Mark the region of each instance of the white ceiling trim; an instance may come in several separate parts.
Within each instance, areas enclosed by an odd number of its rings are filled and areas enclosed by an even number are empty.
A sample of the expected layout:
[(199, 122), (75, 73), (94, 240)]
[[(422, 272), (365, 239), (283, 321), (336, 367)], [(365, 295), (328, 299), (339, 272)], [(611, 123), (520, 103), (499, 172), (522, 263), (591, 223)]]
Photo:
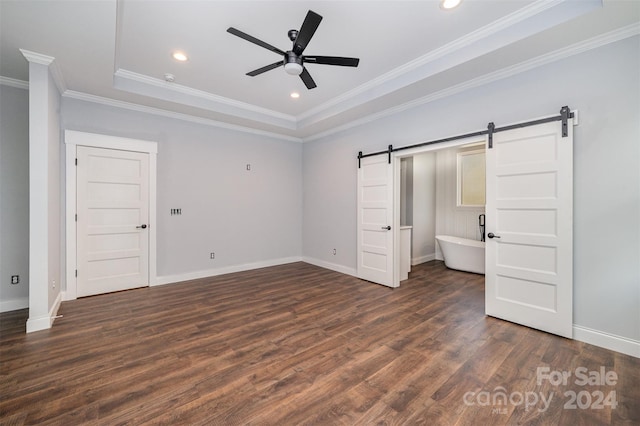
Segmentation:
[(116, 6), (116, 23), (114, 69), (114, 87), (118, 89), (155, 98), (173, 102), (177, 102), (187, 105), (251, 120), (287, 129), (295, 130), (297, 126), (296, 118), (293, 116), (221, 96), (200, 90), (145, 75), (121, 68), (120, 56), (125, 4), (124, 0), (118, 0)]
[(631, 37), (640, 35), (640, 23), (635, 23), (581, 42), (576, 43), (534, 58), (473, 79), (412, 101), (355, 120), (341, 126), (337, 126), (329, 130), (315, 134), (309, 137), (303, 138), (304, 143), (320, 139), (342, 131), (368, 123), (444, 98), (478, 87), (510, 77), (533, 69), (554, 62)]
[[(601, 0), (581, 0), (579, 7), (575, 7), (575, 2), (568, 4), (570, 0), (539, 0), (534, 3), (464, 36), (373, 80), (298, 116), (298, 128), (303, 128), (317, 123), (414, 83), (515, 42), (602, 6)], [(517, 31), (512, 30), (517, 26)]]
[[(422, 56), (321, 105), (297, 116), (298, 128), (304, 128), (390, 93), (397, 90), (500, 48), (595, 9), (603, 7), (601, 0), (582, 0), (576, 8), (576, 2), (568, 4), (570, 0), (538, 0), (530, 5), (510, 14)], [(517, 26), (517, 31), (512, 30)]]
[(19, 49), (22, 54), (29, 63), (33, 63), (48, 66), (55, 84), (58, 90), (61, 94), (65, 92), (67, 88), (64, 78), (59, 66), (54, 57), (38, 53), (23, 49)]
[[(576, 5), (575, 0), (537, 0), (529, 5), (493, 22), (419, 58), (401, 66), (313, 109), (294, 116), (231, 99), (119, 68), (114, 73), (114, 87), (121, 90), (213, 111), (292, 130), (303, 129), (414, 83), (428, 77), (505, 46), (516, 41), (597, 8), (602, 7), (602, 0), (582, 0)], [(119, 0), (117, 13), (115, 65), (119, 64), (120, 23), (124, 4)]]
[[(116, 7), (116, 24), (113, 86), (118, 89), (129, 92), (204, 109), (210, 111), (226, 114), (267, 124), (286, 129), (297, 130), (297, 121), (294, 116), (214, 94), (175, 83), (162, 80), (121, 68), (120, 56), (124, 16), (125, 0), (117, 0)], [(294, 138), (298, 142), (303, 141), (298, 138)]]
[(118, 69), (114, 74), (114, 88), (155, 98), (178, 103), (260, 122), (292, 130), (296, 129), (296, 120), (294, 116), (289, 115), (235, 100), (227, 98), (178, 84), (151, 77), (123, 69)]
[[(509, 67), (493, 72), (415, 100), (370, 115), (313, 135), (304, 138), (300, 138), (238, 125), (230, 124), (214, 120), (131, 103), (74, 91), (67, 90), (61, 91), (63, 97), (92, 102), (195, 123), (247, 133), (298, 143), (316, 140), (370, 122), (477, 87), (515, 75), (552, 62), (627, 38), (640, 35), (640, 23), (635, 23), (630, 25), (554, 51)], [(65, 82), (53, 57), (25, 50), (20, 50), (29, 62), (38, 63), (49, 66), (55, 79), (55, 74), (59, 73), (59, 81)], [(25, 81), (0, 76), (0, 84), (27, 90), (30, 84)], [(163, 84), (171, 84), (155, 79)]]
[(29, 83), (25, 81), (11, 78), (2, 76), (0, 76), (0, 85), (10, 86), (15, 88), (28, 90), (29, 88)]
[(220, 128), (272, 138), (292, 142), (302, 143), (302, 139), (295, 137), (280, 134), (227, 123), (214, 120), (166, 110), (113, 99), (89, 94), (70, 90), (67, 90), (62, 97), (100, 104), (112, 107), (145, 113), (209, 126)]
[(22, 54), (28, 62), (32, 62), (38, 64), (48, 66), (54, 62), (55, 58), (51, 56), (46, 55), (30, 51), (23, 49), (19, 49)]
[(344, 102), (348, 99), (363, 93), (387, 84), (409, 72), (413, 71), (438, 59), (450, 55), (458, 50), (507, 28), (550, 7), (559, 0), (551, 2), (544, 2), (538, 1), (504, 17), (490, 24), (480, 28), (437, 49), (396, 68), (387, 73), (356, 88), (313, 109), (299, 115), (298, 119), (303, 120)]

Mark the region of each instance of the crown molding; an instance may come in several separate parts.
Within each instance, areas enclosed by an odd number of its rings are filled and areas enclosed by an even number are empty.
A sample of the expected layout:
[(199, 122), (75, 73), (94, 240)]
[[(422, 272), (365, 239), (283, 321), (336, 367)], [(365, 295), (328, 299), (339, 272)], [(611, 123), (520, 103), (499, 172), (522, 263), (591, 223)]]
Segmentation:
[(61, 70), (56, 61), (54, 57), (30, 51), (23, 49), (19, 49), (22, 54), (29, 63), (33, 63), (47, 66), (49, 69), (55, 84), (60, 94), (63, 94), (67, 89), (67, 87)]
[(126, 91), (191, 106), (252, 120), (275, 126), (293, 130), (297, 129), (296, 117), (224, 97), (178, 84), (151, 77), (123, 69), (118, 69), (114, 75), (114, 87)]
[(268, 137), (280, 140), (291, 142), (301, 143), (303, 139), (295, 137), (280, 134), (222, 122), (214, 120), (166, 110), (113, 99), (70, 90), (67, 90), (63, 95), (64, 98), (74, 99), (103, 105), (118, 108), (150, 114), (208, 126)]
[(361, 118), (340, 126), (303, 138), (303, 142), (310, 142), (368, 123), (423, 105), (475, 88), (514, 76), (521, 73), (582, 53), (628, 38), (640, 35), (640, 22), (638, 22), (565, 47), (520, 63), (484, 75), (414, 100)]
[[(569, 0), (537, 0), (537, 1), (426, 54), (360, 86), (297, 116), (298, 128), (303, 128), (314, 124), (385, 95), (487, 53), (493, 51), (567, 20), (603, 6), (601, 0), (581, 0), (577, 8), (575, 0), (571, 5)], [(512, 31), (517, 25), (518, 31)]]
[[(300, 130), (323, 121), (426, 78), (531, 35), (602, 6), (602, 0), (581, 0), (577, 6), (575, 0), (536, 0), (531, 3), (499, 19), (397, 68), (297, 116), (285, 114), (178, 84), (119, 68), (120, 27), (116, 27), (116, 43), (114, 87), (121, 90), (204, 109), (291, 130)], [(117, 11), (120, 23), (124, 7), (123, 0), (117, 0)]]
[(55, 58), (50, 56), (30, 51), (23, 49), (19, 49), (22, 54), (28, 62), (42, 65), (49, 66), (54, 62)]
[(29, 83), (26, 81), (11, 78), (2, 76), (0, 76), (0, 85), (10, 86), (15, 88), (28, 90), (29, 88)]

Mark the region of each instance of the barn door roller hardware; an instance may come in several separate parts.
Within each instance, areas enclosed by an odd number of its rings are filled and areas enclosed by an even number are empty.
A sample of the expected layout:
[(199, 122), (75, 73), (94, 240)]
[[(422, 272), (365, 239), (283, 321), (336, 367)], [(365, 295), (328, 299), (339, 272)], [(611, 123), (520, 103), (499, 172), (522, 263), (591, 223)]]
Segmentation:
[(480, 136), (488, 135), (488, 148), (493, 149), (493, 134), (497, 132), (527, 127), (540, 124), (557, 121), (562, 121), (562, 137), (568, 137), (568, 118), (574, 118), (574, 114), (568, 106), (563, 106), (560, 110), (560, 114), (552, 117), (509, 125), (497, 128), (493, 122), (489, 123), (486, 130), (459, 135), (431, 141), (416, 144), (397, 148), (393, 148), (390, 144), (387, 150), (364, 154), (360, 151), (358, 154), (358, 168), (361, 168), (361, 159), (367, 157), (379, 155), (383, 154), (387, 154), (389, 159), (389, 165), (391, 162), (391, 153), (399, 151), (417, 148), (429, 145)]
[(488, 134), (488, 147), (489, 149), (493, 148), (493, 134), (495, 131), (495, 125), (493, 122), (489, 122), (491, 123), (488, 123), (487, 136)]
[(568, 106), (563, 106), (560, 111), (562, 123), (562, 137), (568, 137), (568, 118), (573, 118), (574, 114), (570, 112)]

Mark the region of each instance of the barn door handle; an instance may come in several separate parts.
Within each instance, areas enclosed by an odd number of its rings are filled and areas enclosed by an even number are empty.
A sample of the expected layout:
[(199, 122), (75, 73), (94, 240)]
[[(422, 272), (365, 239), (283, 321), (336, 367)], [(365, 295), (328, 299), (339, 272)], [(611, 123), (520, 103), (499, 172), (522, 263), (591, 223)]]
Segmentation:
[(391, 230), (391, 226), (384, 226), (380, 229), (387, 230)]
[(490, 233), (487, 234), (487, 237), (491, 239), (496, 238), (501, 238), (501, 237), (494, 234), (490, 232)]
[(147, 227), (147, 225), (145, 224), (143, 224), (135, 227), (138, 229), (146, 229)]

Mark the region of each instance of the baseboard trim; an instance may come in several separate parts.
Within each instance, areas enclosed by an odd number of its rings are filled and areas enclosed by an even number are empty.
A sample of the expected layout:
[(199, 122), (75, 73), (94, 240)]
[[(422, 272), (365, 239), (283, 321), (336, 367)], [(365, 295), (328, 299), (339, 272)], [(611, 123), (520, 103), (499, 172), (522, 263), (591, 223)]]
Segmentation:
[(59, 292), (47, 316), (37, 318), (33, 318), (29, 317), (26, 324), (26, 332), (29, 333), (47, 329), (51, 328), (57, 316), (58, 310), (62, 301), (62, 292)]
[(18, 298), (4, 301), (0, 301), (0, 312), (7, 312), (17, 310), (24, 309), (29, 307), (29, 300), (27, 296), (22, 298)]
[(436, 259), (436, 255), (437, 254), (434, 253), (414, 258), (411, 259), (411, 265), (413, 266), (421, 264), (426, 262), (431, 261)]
[(156, 283), (151, 286), (165, 285), (197, 279), (245, 271), (267, 267), (280, 265), (302, 261), (302, 257), (289, 257), (278, 259), (230, 266), (214, 269), (197, 271), (179, 274), (161, 276), (157, 276)]
[(607, 333), (581, 326), (573, 325), (573, 338), (576, 340), (604, 348), (638, 358), (640, 358), (640, 341), (635, 340)]
[(351, 268), (338, 264), (322, 260), (315, 258), (305, 256), (302, 259), (303, 262), (341, 273), (352, 276), (357, 277), (357, 271), (355, 268)]

